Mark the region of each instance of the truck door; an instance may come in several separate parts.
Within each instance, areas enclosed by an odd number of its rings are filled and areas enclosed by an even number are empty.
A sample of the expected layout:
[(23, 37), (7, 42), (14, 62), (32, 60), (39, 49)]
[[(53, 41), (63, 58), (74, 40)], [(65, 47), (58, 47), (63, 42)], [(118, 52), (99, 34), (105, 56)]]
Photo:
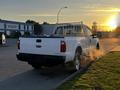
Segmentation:
[(90, 28), (86, 26), (85, 27), (85, 31), (88, 41), (88, 45), (94, 47), (96, 44), (96, 37), (95, 39), (93, 35), (92, 37), (92, 33)]
[(89, 32), (87, 27), (85, 26), (83, 26), (84, 31), (86, 40), (86, 45), (88, 49), (90, 47), (92, 42), (92, 38), (91, 37), (92, 33)]

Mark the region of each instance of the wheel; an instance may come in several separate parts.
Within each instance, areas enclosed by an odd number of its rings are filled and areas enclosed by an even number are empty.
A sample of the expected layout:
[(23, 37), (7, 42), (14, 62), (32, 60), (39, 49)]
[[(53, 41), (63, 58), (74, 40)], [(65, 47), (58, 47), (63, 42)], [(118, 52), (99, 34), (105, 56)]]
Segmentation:
[(74, 68), (76, 71), (80, 70), (81, 66), (80, 62), (81, 60), (81, 51), (77, 50), (75, 54), (74, 63)]
[(98, 51), (100, 48), (100, 47), (99, 43), (97, 43), (96, 48)]
[(33, 63), (28, 63), (35, 69), (41, 69), (41, 65)]

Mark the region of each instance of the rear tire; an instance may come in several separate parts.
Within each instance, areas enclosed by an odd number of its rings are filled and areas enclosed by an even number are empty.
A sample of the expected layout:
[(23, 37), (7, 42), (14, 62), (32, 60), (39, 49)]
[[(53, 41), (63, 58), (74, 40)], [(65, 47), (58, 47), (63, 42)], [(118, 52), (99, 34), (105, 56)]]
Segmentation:
[(96, 48), (98, 51), (100, 48), (100, 47), (99, 43), (97, 43)]
[(81, 60), (81, 56), (82, 52), (80, 49), (77, 49), (75, 55), (73, 65), (74, 63), (74, 69), (75, 71), (79, 71), (81, 67), (81, 62), (80, 64)]

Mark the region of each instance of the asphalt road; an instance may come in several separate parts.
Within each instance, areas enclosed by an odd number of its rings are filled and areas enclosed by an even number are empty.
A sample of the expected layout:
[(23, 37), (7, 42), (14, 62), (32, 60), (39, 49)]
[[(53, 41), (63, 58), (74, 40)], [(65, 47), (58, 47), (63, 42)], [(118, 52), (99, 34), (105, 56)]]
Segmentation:
[[(0, 50), (0, 90), (50, 90), (54, 88), (58, 83), (70, 75), (73, 72), (70, 72), (66, 70), (60, 66), (53, 68), (49, 68), (45, 70), (38, 70), (40, 71), (35, 70), (29, 65), (26, 63), (18, 61), (17, 60), (15, 55), (17, 51), (15, 43), (16, 43), (16, 40), (8, 40), (8, 47), (1, 47)], [(119, 39), (102, 39), (101, 42), (102, 51), (106, 52), (107, 51), (108, 51), (114, 47), (119, 45)]]
[(101, 39), (100, 42), (101, 49), (103, 52), (107, 52), (119, 45), (120, 45), (120, 38), (108, 38), (110, 39), (107, 38), (105, 39)]
[(0, 50), (0, 81), (10, 77), (14, 75), (18, 74), (31, 69), (32, 67), (23, 62), (17, 61), (16, 57), (15, 53), (16, 55), (17, 50), (15, 45), (13, 46), (1, 47)]

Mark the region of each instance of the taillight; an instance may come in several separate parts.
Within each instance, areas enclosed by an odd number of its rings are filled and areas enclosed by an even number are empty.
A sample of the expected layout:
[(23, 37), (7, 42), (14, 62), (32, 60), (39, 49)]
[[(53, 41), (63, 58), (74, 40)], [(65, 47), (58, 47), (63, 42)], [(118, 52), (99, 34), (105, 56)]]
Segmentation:
[(66, 52), (66, 45), (65, 41), (61, 41), (60, 52)]
[(17, 48), (20, 49), (20, 40), (18, 40), (17, 43)]

